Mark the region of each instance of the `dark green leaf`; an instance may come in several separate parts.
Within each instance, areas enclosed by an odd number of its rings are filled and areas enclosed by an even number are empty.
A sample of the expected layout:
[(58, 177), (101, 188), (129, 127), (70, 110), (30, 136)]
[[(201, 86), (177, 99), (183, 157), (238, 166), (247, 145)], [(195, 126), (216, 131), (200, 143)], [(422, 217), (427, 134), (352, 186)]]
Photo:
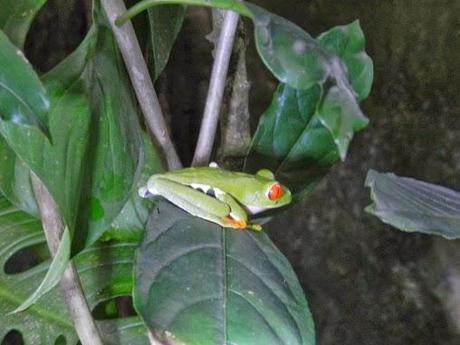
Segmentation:
[(32, 21), (38, 11), (46, 2), (46, 0), (0, 0), (0, 27), (10, 39), (17, 47), (22, 48), (28, 31)]
[[(126, 202), (133, 188), (141, 168), (143, 154), (141, 133), (137, 117), (139, 112), (112, 35), (103, 18), (96, 14), (94, 26), (78, 49), (43, 78), (51, 100), (49, 119), (53, 141), (52, 145), (33, 129), (23, 129), (5, 122), (0, 123), (0, 130), (10, 146), (24, 163), (39, 176), (55, 199), (69, 227), (73, 230), (79, 216), (79, 231), (88, 229), (86, 244), (92, 243), (107, 230)], [(8, 172), (0, 173), (5, 179), (10, 179), (9, 184), (14, 186), (16, 182), (11, 174), (11, 167)], [(84, 205), (84, 210), (78, 207)]]
[(2, 163), (0, 166), (0, 192), (4, 195), (18, 208), (36, 217), (39, 217), (38, 207), (33, 192), (30, 175), (30, 170), (26, 165), (10, 148), (1, 135), (0, 136), (0, 160)]
[[(21, 273), (6, 274), (4, 270), (6, 262), (16, 253), (22, 249), (41, 243), (45, 241), (39, 221), (34, 219), (13, 207), (4, 197), (0, 196), (0, 254), (0, 289), (0, 341), (10, 330), (14, 329), (22, 333), (25, 345), (46, 345), (53, 344), (60, 335), (64, 336), (68, 345), (77, 344), (77, 339), (72, 322), (67, 313), (63, 297), (58, 287), (53, 289), (25, 311), (17, 314), (8, 314), (25, 301), (26, 297), (35, 291), (49, 267), (49, 260), (42, 263)], [(92, 309), (101, 302), (119, 296), (130, 295), (132, 288), (132, 270), (134, 253), (137, 246), (137, 242), (122, 242), (87, 248), (73, 259), (78, 270), (89, 305)], [(145, 327), (137, 316), (124, 319), (98, 321), (98, 326), (103, 332), (104, 344), (109, 345), (135, 344), (144, 345), (148, 344)]]
[(358, 21), (356, 21), (348, 25), (334, 27), (330, 30), (320, 35), (317, 39), (322, 47), (323, 47), (340, 57), (345, 64), (347, 68), (353, 89), (358, 95), (359, 100), (365, 99), (369, 94), (371, 89), (373, 78), (373, 64), (371, 58), (365, 53), (365, 38)]
[(118, 216), (113, 220), (111, 229), (104, 234), (103, 240), (108, 240), (113, 239), (126, 241), (131, 240), (141, 240), (153, 204), (152, 199), (140, 198), (138, 192), (139, 188), (146, 185), (148, 180), (151, 175), (164, 172), (161, 159), (158, 153), (153, 146), (149, 136), (144, 133), (145, 163), (143, 167), (141, 176), (137, 184), (130, 197)]
[(320, 88), (317, 86), (305, 91), (293, 89), (282, 83), (275, 94), (271, 104), (262, 117), (252, 143), (250, 152), (246, 160), (244, 170), (253, 173), (262, 168), (267, 168), (274, 172), (277, 179), (291, 189), (294, 199), (298, 199), (312, 191), (317, 182), (328, 172), (330, 168), (339, 158), (338, 151), (330, 131), (324, 126), (316, 112), (316, 108), (321, 96)]
[(306, 90), (296, 90), (284, 84), (280, 85), (274, 96), (272, 103), (262, 117), (255, 135), (245, 166), (245, 171), (254, 172), (263, 167), (271, 169), (280, 181), (290, 187), (296, 199), (309, 193), (320, 178), (324, 176), (339, 157), (344, 159), (353, 134), (366, 126), (368, 121), (359, 108), (354, 92), (348, 85), (347, 76), (342, 74), (348, 69), (350, 79), (359, 97), (363, 98), (368, 94), (372, 80), (372, 62), (364, 50), (364, 37), (357, 21), (349, 25), (334, 28), (320, 36), (319, 44), (344, 60), (345, 68), (336, 69), (336, 85), (318, 85)]
[(295, 275), (287, 261), (264, 233), (226, 229), (193, 216), (164, 201), (160, 201), (154, 210), (152, 218), (139, 252), (136, 265), (134, 299), (135, 306), (149, 328), (162, 338), (178, 341), (186, 345), (210, 345), (221, 344), (248, 345), (252, 344), (279, 345), (314, 344), (313, 322), (303, 293)]
[(128, 199), (141, 172), (144, 154), (142, 136), (138, 120), (140, 113), (120, 55), (116, 47), (116, 43), (110, 28), (105, 26), (105, 19), (98, 28), (98, 46), (92, 62), (86, 69), (92, 70), (92, 74), (89, 78), (90, 86), (92, 118), (90, 150), (89, 158), (91, 163), (87, 165), (92, 174), (89, 180), (92, 185), (89, 194), (89, 230), (87, 244), (93, 243), (109, 228), (112, 221), (119, 213)]
[(0, 119), (16, 125), (22, 125), (35, 127), (42, 131), (45, 135), (49, 135), (47, 119), (47, 115), (49, 108), (49, 101), (44, 87), (28, 61), (20, 50), (11, 43), (6, 35), (0, 29)]
[(369, 170), (364, 186), (370, 187), (373, 204), (367, 207), (366, 211), (376, 216), (386, 223), (406, 232), (419, 232), (442, 236), (449, 239), (460, 238), (460, 193), (447, 188), (406, 177), (399, 177), (391, 173), (379, 173), (373, 170)]
[[(25, 129), (7, 122), (0, 122), (0, 131), (7, 141), (9, 146), (19, 158), (10, 158), (13, 166), (23, 162), (38, 175), (54, 198), (60, 209), (69, 228), (73, 230), (78, 209), (83, 172), (83, 166), (89, 138), (88, 130), (90, 122), (90, 114), (88, 101), (85, 92), (85, 82), (83, 76), (89, 53), (94, 50), (94, 31), (92, 31), (79, 48), (70, 56), (43, 78), (51, 103), (49, 114), (49, 122), (53, 140), (52, 144), (37, 130), (30, 128)], [(2, 171), (5, 180), (9, 179), (9, 184), (13, 186), (17, 183), (14, 175), (8, 175), (8, 171)], [(7, 167), (0, 166), (1, 170)]]
[(182, 5), (174, 5), (172, 6), (165, 6), (153, 8), (147, 11), (150, 29), (150, 36), (148, 56), (153, 66), (154, 73), (152, 76), (155, 81), (163, 70), (166, 65), (174, 43), (182, 26), (186, 7)]
[(37, 302), (37, 300), (57, 285), (61, 279), (69, 263), (70, 258), (71, 244), (70, 236), (68, 228), (65, 228), (55, 256), (54, 256), (45, 276), (38, 287), (20, 306), (15, 309), (12, 313), (22, 312)]

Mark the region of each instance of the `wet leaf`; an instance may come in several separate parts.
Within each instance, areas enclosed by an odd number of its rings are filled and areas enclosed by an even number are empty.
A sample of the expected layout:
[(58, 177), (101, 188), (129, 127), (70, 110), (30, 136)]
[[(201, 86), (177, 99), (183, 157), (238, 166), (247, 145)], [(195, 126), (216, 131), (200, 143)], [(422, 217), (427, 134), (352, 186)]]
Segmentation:
[(380, 173), (370, 169), (365, 182), (365, 187), (370, 187), (372, 202), (365, 210), (382, 221), (406, 232), (419, 232), (442, 236), (449, 239), (455, 239), (460, 238), (460, 193), (447, 188), (406, 177), (400, 177), (390, 173)]
[(21, 125), (39, 129), (44, 134), (49, 136), (47, 115), (49, 108), (49, 100), (45, 89), (34, 70), (21, 51), (15, 46), (11, 42), (5, 34), (0, 30), (0, 119), (16, 126)]
[(164, 201), (160, 201), (154, 210), (138, 255), (135, 272), (134, 304), (150, 330), (155, 332), (158, 337), (176, 341), (185, 345), (230, 344), (240, 345), (259, 344), (269, 345), (276, 344), (314, 344), (313, 322), (305, 297), (294, 273), (288, 262), (264, 233), (223, 229), (217, 225), (191, 215)]
[[(9, 164), (8, 171), (0, 172), (2, 190), (17, 190), (13, 167), (17, 167), (21, 161), (37, 174), (51, 193), (72, 232), (78, 222), (78, 241), (86, 241), (86, 245), (91, 244), (107, 230), (128, 199), (140, 172), (143, 156), (142, 139), (138, 119), (139, 111), (113, 37), (103, 18), (96, 11), (95, 24), (77, 50), (51, 71), (43, 78), (51, 103), (49, 115), (50, 127), (53, 138), (52, 145), (37, 130), (20, 128), (4, 121), (0, 123), (0, 131), (17, 157), (8, 156)], [(16, 193), (14, 200), (21, 200), (21, 196)], [(22, 200), (17, 206), (28, 204)]]

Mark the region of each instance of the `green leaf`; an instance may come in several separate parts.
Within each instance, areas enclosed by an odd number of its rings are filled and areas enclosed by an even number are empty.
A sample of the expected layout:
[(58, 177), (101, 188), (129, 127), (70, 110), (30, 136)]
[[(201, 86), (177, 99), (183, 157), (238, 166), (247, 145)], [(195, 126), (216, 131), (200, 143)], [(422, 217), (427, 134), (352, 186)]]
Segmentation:
[(148, 59), (153, 65), (154, 72), (152, 76), (155, 81), (166, 66), (168, 60), (174, 43), (181, 28), (185, 14), (186, 7), (182, 5), (172, 5), (153, 8), (147, 11), (150, 31), (150, 39), (148, 42), (149, 47), (148, 54), (149, 52)]
[(255, 31), (255, 40), (257, 49), (260, 56), (267, 67), (280, 82), (285, 83), (296, 89), (307, 89), (317, 84), (323, 84), (331, 75), (333, 71), (332, 65), (334, 57), (321, 47), (316, 40), (295, 24), (283, 18), (273, 14), (257, 6), (247, 2), (246, 5), (252, 14)]
[(92, 149), (89, 155), (92, 164), (88, 165), (92, 173), (90, 179), (91, 189), (87, 195), (89, 199), (89, 231), (86, 244), (92, 244), (109, 228), (112, 221), (119, 213), (128, 199), (140, 175), (144, 158), (143, 140), (138, 119), (141, 115), (118, 49), (110, 28), (105, 26), (106, 20), (101, 18), (102, 23), (98, 26), (98, 46), (91, 64), (87, 65), (87, 70), (92, 70), (92, 74), (89, 79), (90, 85), (92, 120), (90, 145)]
[(8, 198), (15, 206), (33, 216), (39, 217), (38, 207), (36, 201), (33, 191), (30, 174), (30, 170), (27, 166), (10, 148), (2, 136), (0, 136), (0, 160), (2, 163), (0, 166), (0, 192)]
[(64, 231), (55, 256), (54, 256), (52, 261), (42, 282), (29, 298), (28, 298), (18, 307), (11, 313), (21, 312), (25, 310), (35, 303), (36, 303), (38, 299), (48, 292), (58, 284), (64, 273), (69, 263), (70, 259), (71, 240), (68, 228), (66, 227)]
[(448, 239), (460, 239), (460, 193), (447, 188), (406, 177), (400, 177), (390, 173), (380, 173), (370, 169), (364, 185), (371, 188), (371, 196), (373, 203), (367, 207), (366, 211), (377, 217), (382, 221), (406, 232), (418, 232), (442, 236)]
[(353, 94), (350, 94), (349, 90), (336, 86), (332, 86), (327, 92), (324, 98), (318, 107), (318, 117), (324, 125), (330, 132), (338, 149), (341, 160), (345, 160), (349, 145), (355, 132), (359, 131), (365, 128), (369, 121), (362, 112)]
[[(317, 85), (306, 90), (296, 90), (285, 84), (280, 85), (274, 95), (272, 103), (262, 116), (245, 163), (245, 171), (254, 172), (261, 168), (271, 169), (279, 180), (291, 189), (296, 199), (308, 195), (316, 184), (339, 158), (345, 159), (349, 144), (355, 132), (367, 126), (368, 120), (360, 109), (354, 92), (363, 98), (368, 94), (372, 80), (372, 62), (364, 50), (364, 37), (357, 21), (349, 25), (334, 28), (319, 36), (319, 43), (326, 49), (344, 59), (345, 68), (338, 70), (336, 85)], [(350, 73), (350, 79), (354, 87), (354, 91), (348, 87), (347, 77), (339, 74), (347, 69)]]
[(49, 136), (47, 120), (47, 115), (49, 108), (49, 100), (45, 89), (28, 61), (20, 50), (12, 44), (6, 35), (0, 29), (0, 119), (16, 125), (21, 125), (35, 127), (42, 131), (45, 135)]
[[(91, 32), (76, 52), (69, 57), (44, 77), (44, 83), (47, 89), (51, 103), (49, 114), (50, 131), (53, 137), (52, 145), (39, 131), (32, 129), (24, 129), (7, 122), (0, 122), (0, 132), (5, 138), (9, 147), (16, 153), (17, 158), (10, 158), (11, 166), (19, 160), (23, 162), (38, 175), (54, 198), (59, 207), (67, 225), (73, 231), (78, 210), (83, 172), (83, 164), (89, 138), (90, 113), (89, 106), (85, 92), (85, 83), (82, 77), (88, 57), (88, 51), (94, 49), (94, 32)], [(2, 171), (3, 180), (9, 179), (9, 184), (13, 186), (16, 182), (14, 175)], [(5, 169), (1, 165), (0, 170)]]
[(358, 21), (355, 21), (348, 25), (339, 26), (335, 27), (320, 35), (317, 39), (322, 47), (330, 51), (340, 57), (345, 64), (347, 68), (353, 89), (358, 95), (360, 101), (365, 99), (369, 94), (371, 89), (373, 78), (373, 63), (371, 59), (365, 52), (365, 38)]
[[(49, 260), (20, 273), (8, 274), (4, 272), (5, 265), (12, 255), (25, 248), (45, 242), (40, 222), (13, 207), (4, 197), (0, 196), (0, 341), (11, 330), (15, 329), (23, 335), (25, 345), (46, 345), (53, 344), (60, 335), (64, 336), (68, 345), (77, 344), (78, 339), (74, 331), (73, 324), (68, 315), (62, 294), (57, 286), (40, 298), (37, 302), (24, 312), (13, 314), (9, 313), (22, 304), (31, 293), (36, 290), (49, 268)], [(135, 250), (138, 242), (115, 242), (108, 244), (95, 246), (84, 250), (73, 259), (79, 273), (86, 297), (91, 308), (106, 300), (119, 296), (130, 295), (132, 288), (132, 269)], [(98, 328), (103, 332), (104, 344), (108, 345), (123, 344), (131, 344), (148, 345), (145, 327), (139, 317), (130, 317), (122, 319), (97, 321)]]
[(308, 89), (317, 84), (324, 84), (328, 79), (332, 79), (343, 88), (352, 89), (347, 80), (347, 72), (340, 60), (331, 50), (325, 49), (316, 40), (295, 24), (283, 18), (273, 14), (251, 3), (232, 0), (145, 0), (139, 2), (128, 10), (124, 15), (117, 19), (116, 24), (121, 25), (129, 19), (144, 10), (157, 5), (172, 4), (181, 4), (197, 5), (232, 10), (252, 19), (255, 29), (255, 40), (258, 53), (267, 67), (279, 81), (297, 89)]
[(23, 48), (26, 36), (32, 21), (39, 10), (46, 2), (46, 0), (0, 0), (0, 27), (8, 37), (9, 37), (13, 44), (20, 48)]
[[(140, 172), (143, 158), (142, 138), (138, 120), (139, 111), (113, 37), (103, 18), (96, 11), (95, 24), (77, 50), (45, 76), (44, 80), (51, 102), (49, 117), (53, 143), (48, 143), (41, 134), (32, 129), (25, 130), (5, 122), (0, 122), (0, 131), (10, 147), (24, 163), (40, 177), (52, 195), (59, 207), (66, 223), (72, 231), (78, 220), (79, 239), (83, 238), (87, 229), (86, 245), (91, 244), (107, 230), (128, 199)], [(8, 185), (16, 184), (10, 172), (2, 172), (3, 179), (9, 179)]]
[(228, 344), (240, 345), (247, 344), (281, 345), (314, 344), (313, 322), (303, 293), (295, 275), (288, 262), (264, 233), (226, 229), (191, 215), (164, 201), (160, 201), (154, 210), (147, 232), (139, 250), (135, 270), (134, 305), (149, 329), (160, 337), (187, 345)]
[(312, 191), (317, 182), (328, 172), (330, 168), (339, 158), (338, 151), (330, 131), (325, 127), (316, 111), (317, 105), (321, 97), (321, 92), (319, 86), (314, 87), (306, 91), (294, 89), (282, 83), (275, 93), (271, 104), (262, 117), (252, 142), (250, 151), (246, 160), (244, 170), (253, 173), (262, 168), (270, 169), (279, 181), (290, 188), (295, 201), (305, 196)]
[(150, 137), (144, 132), (145, 163), (142, 169), (142, 172), (136, 187), (132, 192), (130, 197), (119, 214), (112, 223), (111, 229), (107, 231), (101, 239), (106, 241), (111, 239), (129, 241), (129, 240), (138, 241), (142, 238), (149, 215), (153, 204), (152, 199), (143, 198), (139, 197), (138, 189), (146, 184), (151, 175), (161, 173), (165, 171), (160, 156), (153, 146)]

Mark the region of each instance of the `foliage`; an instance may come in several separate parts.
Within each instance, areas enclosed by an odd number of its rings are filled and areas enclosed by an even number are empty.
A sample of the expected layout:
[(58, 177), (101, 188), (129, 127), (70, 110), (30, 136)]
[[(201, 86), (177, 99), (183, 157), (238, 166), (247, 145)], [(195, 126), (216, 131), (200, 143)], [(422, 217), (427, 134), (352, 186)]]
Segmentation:
[(155, 330), (160, 337), (168, 339), (172, 337), (184, 344), (304, 344), (314, 344), (313, 321), (304, 296), (295, 275), (287, 261), (265, 234), (258, 234), (247, 231), (242, 233), (213, 224), (191, 215), (166, 202), (161, 202), (156, 206), (138, 255), (135, 271), (135, 285), (134, 296), (135, 306), (150, 329)]
[[(155, 205), (138, 197), (136, 190), (152, 174), (162, 171), (159, 155), (139, 121), (141, 116), (113, 35), (98, 1), (94, 1), (93, 24), (80, 46), (45, 76), (39, 76), (19, 52), (32, 18), (45, 1), (26, 1), (0, 0), (1, 7), (11, 5), (9, 12), (0, 16), (0, 82), (0, 160), (0, 189), (4, 196), (0, 197), (0, 258), (3, 268), (12, 255), (44, 240), (37, 217), (38, 211), (30, 180), (32, 172), (40, 178), (56, 202), (72, 236), (73, 260), (78, 269), (90, 308), (118, 296), (133, 295), (135, 307), (140, 317), (98, 322), (107, 344), (147, 343), (145, 324), (151, 332), (170, 341), (194, 344), (315, 344), (313, 321), (307, 302), (291, 267), (266, 234), (227, 230), (190, 215), (163, 201)], [(358, 105), (369, 94), (373, 77), (372, 62), (364, 49), (364, 37), (358, 22), (334, 28), (315, 39), (293, 23), (249, 3), (229, 0), (148, 0), (138, 2), (118, 23), (144, 10), (149, 11), (140, 31), (148, 33), (146, 57), (156, 79), (164, 67), (183, 21), (185, 5), (198, 5), (235, 10), (253, 21), (257, 51), (267, 67), (280, 82), (271, 104), (261, 119), (246, 160), (245, 170), (251, 172), (263, 168), (272, 169), (279, 180), (289, 187), (297, 200), (305, 197), (338, 159), (345, 159), (352, 136), (369, 123)], [(24, 302), (28, 295), (44, 293), (36, 287), (47, 271), (57, 277), (61, 271), (50, 268), (48, 260), (21, 273), (9, 274), (0, 270), (0, 310), (3, 314), (0, 324), (0, 338), (12, 329), (20, 330), (27, 344), (51, 344), (62, 334), (70, 345), (77, 341), (68, 315), (62, 315), (64, 301), (57, 288), (44, 295), (23, 313), (7, 314)], [(133, 268), (134, 251), (143, 235), (137, 260)], [(28, 13), (21, 21), (17, 13)], [(152, 208), (149, 226), (145, 225)], [(130, 278), (134, 268), (135, 282)], [(169, 7), (156, 8), (158, 3)], [(56, 278), (47, 287), (55, 286)]]
[(406, 232), (418, 232), (442, 236), (448, 239), (455, 239), (460, 238), (460, 193), (447, 188), (406, 177), (400, 177), (390, 173), (385, 174), (370, 170), (366, 179), (365, 185), (371, 189), (372, 204), (367, 207), (366, 211), (379, 218), (384, 222)]
[[(65, 309), (61, 291), (56, 287), (41, 298), (25, 312), (17, 313), (10, 313), (25, 301), (27, 297), (35, 291), (49, 268), (50, 260), (38, 262), (31, 268), (24, 271), (12, 273), (5, 272), (5, 268), (11, 266), (15, 262), (9, 263), (18, 254), (31, 255), (31, 252), (23, 251), (46, 242), (39, 221), (18, 210), (2, 196), (0, 196), (0, 313), (1, 317), (0, 328), (0, 339), (4, 337), (9, 331), (14, 329), (22, 333), (25, 345), (46, 344), (53, 344), (60, 335), (64, 336), (68, 344), (77, 344), (77, 338), (73, 329), (73, 325)], [(102, 244), (84, 250), (74, 258), (84, 289), (89, 304), (93, 308), (100, 303), (118, 296), (129, 295), (132, 288), (132, 265), (137, 242), (126, 241), (119, 243)], [(148, 344), (145, 333), (145, 328), (137, 317), (123, 319), (99, 321), (99, 328), (106, 330), (104, 334), (106, 344)]]

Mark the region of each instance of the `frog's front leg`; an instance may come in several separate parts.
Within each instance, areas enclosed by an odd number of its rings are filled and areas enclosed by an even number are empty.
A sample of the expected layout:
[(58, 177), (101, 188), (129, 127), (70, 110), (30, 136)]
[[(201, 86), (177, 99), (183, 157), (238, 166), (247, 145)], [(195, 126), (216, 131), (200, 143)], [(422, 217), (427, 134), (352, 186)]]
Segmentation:
[(244, 209), (230, 194), (217, 190), (215, 190), (215, 194), (217, 199), (227, 204), (230, 208), (230, 216), (228, 221), (234, 223), (236, 229), (240, 229), (242, 230), (246, 228), (256, 231), (261, 231), (262, 227), (258, 224), (252, 224), (248, 223), (248, 217), (247, 213)]
[(165, 178), (161, 176), (154, 176), (150, 178), (147, 186), (148, 192), (153, 195), (158, 195), (162, 196), (174, 204), (193, 215), (218, 224), (224, 227), (239, 228), (232, 220), (231, 213), (231, 207), (226, 203), (204, 193), (182, 184)]

